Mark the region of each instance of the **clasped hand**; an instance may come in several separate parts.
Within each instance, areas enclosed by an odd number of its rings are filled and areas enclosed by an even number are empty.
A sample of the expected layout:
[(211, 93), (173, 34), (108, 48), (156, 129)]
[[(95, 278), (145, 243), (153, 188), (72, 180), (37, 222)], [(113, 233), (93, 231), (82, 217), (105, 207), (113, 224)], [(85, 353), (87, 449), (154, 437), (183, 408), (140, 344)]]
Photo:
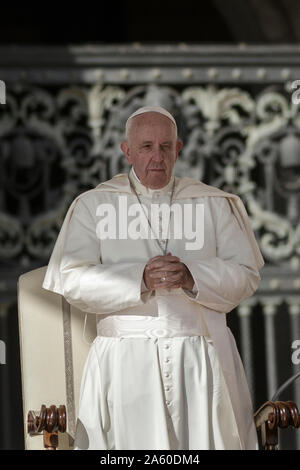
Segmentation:
[[(145, 267), (143, 277), (146, 286), (149, 290), (160, 288), (165, 288), (169, 289), (174, 288), (182, 288), (191, 290), (194, 284), (194, 280), (189, 270), (185, 264), (181, 262), (177, 256), (173, 256), (170, 252), (166, 255), (161, 255), (150, 258)], [(165, 281), (161, 279), (165, 277)]]

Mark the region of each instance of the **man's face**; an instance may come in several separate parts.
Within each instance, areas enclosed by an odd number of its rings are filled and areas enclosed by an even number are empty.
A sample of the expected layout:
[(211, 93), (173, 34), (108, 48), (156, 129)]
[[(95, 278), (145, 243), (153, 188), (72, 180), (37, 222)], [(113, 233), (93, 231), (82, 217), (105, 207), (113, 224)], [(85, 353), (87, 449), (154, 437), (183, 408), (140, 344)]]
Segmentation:
[(164, 115), (154, 112), (149, 112), (133, 117), (128, 137), (128, 140), (121, 143), (121, 148), (125, 155), (128, 162), (133, 165), (135, 171), (142, 184), (152, 189), (158, 189), (164, 187), (170, 180), (173, 168), (179, 152), (182, 147), (182, 142), (176, 138), (176, 132), (175, 127), (171, 120)]

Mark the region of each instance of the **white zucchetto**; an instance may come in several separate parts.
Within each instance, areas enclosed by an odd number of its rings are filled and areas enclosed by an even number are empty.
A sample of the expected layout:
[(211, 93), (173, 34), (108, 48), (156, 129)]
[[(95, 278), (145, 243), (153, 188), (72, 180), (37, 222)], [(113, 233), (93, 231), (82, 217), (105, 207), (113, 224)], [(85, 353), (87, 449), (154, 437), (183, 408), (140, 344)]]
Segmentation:
[(177, 127), (176, 122), (174, 118), (167, 110), (160, 106), (146, 106), (138, 109), (132, 114), (127, 119), (125, 127), (126, 131), (126, 136), (127, 134), (127, 128), (129, 120), (138, 115), (141, 114), (149, 112), (156, 112), (161, 114), (169, 118), (174, 124), (177, 132)]

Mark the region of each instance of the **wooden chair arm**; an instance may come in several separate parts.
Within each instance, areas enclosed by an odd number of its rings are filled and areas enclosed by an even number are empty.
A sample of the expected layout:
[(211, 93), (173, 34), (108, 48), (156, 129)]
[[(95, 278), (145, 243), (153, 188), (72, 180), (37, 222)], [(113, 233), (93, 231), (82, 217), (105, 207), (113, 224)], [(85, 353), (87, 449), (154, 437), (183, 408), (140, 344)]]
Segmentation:
[(31, 436), (38, 434), (43, 431), (43, 436), (44, 448), (47, 450), (56, 450), (58, 443), (58, 431), (64, 433), (66, 430), (67, 418), (66, 409), (65, 405), (61, 405), (57, 408), (55, 405), (51, 405), (48, 409), (45, 405), (42, 405), (39, 416), (38, 417), (36, 412), (31, 410), (28, 412), (27, 419), (27, 431)]
[(282, 402), (284, 401), (267, 401), (255, 412), (254, 417), (255, 424), (257, 429), (260, 429), (261, 433), (262, 445), (264, 450), (278, 450), (278, 428), (287, 428), (289, 425), (297, 429), (300, 425), (300, 415), (297, 406), (294, 402), (290, 401)]

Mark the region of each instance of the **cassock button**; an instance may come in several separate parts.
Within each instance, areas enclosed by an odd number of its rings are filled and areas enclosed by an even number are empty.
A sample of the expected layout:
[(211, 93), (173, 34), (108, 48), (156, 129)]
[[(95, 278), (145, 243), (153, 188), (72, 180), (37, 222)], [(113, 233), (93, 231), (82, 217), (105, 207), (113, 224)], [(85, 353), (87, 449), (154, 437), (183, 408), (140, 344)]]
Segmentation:
[(166, 404), (169, 405), (170, 405), (170, 401), (166, 401)]
[(167, 363), (170, 361), (169, 358), (166, 358), (164, 362)]
[(169, 391), (170, 389), (170, 387), (169, 386), (165, 386), (165, 391)]
[(169, 373), (164, 373), (164, 375), (167, 379), (170, 375)]
[(169, 347), (169, 344), (165, 344), (164, 347), (165, 349), (169, 349), (170, 345)]

